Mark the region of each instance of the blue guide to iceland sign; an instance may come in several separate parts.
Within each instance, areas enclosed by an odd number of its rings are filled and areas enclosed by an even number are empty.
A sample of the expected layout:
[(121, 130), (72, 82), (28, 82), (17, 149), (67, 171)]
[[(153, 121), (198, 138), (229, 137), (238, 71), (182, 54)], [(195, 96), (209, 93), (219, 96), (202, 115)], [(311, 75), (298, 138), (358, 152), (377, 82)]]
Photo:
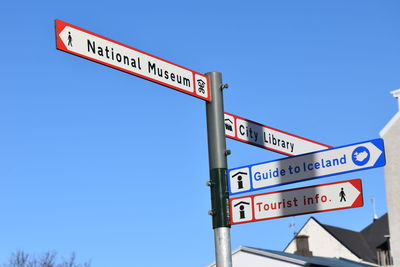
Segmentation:
[(230, 195), (267, 188), (317, 178), (372, 168), (385, 166), (384, 144), (382, 139), (375, 139), (368, 141), (324, 150), (286, 158), (244, 166), (228, 170), (228, 180)]

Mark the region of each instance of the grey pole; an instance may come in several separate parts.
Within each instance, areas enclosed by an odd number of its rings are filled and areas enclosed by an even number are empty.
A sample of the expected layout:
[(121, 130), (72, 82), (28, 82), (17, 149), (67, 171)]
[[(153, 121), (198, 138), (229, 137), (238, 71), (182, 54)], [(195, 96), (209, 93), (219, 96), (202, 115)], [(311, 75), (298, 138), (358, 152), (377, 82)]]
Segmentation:
[(205, 74), (210, 78), (211, 102), (206, 103), (207, 124), (210, 179), (212, 209), (209, 214), (213, 217), (213, 224), (215, 245), (216, 263), (216, 267), (232, 267), (229, 211), (229, 198), (227, 182), (227, 155), (224, 122), (224, 117), (223, 96), (222, 91), (224, 87), (222, 83), (222, 74), (218, 72), (210, 72)]

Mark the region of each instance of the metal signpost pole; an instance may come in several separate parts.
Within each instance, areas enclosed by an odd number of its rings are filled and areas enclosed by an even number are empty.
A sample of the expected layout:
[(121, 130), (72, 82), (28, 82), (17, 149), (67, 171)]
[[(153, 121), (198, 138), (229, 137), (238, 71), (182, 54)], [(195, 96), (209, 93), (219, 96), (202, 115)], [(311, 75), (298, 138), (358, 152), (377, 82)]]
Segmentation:
[(209, 163), (210, 169), (210, 179), (212, 210), (209, 212), (212, 217), (215, 243), (216, 267), (232, 267), (230, 229), (229, 202), (229, 197), (227, 181), (227, 155), (224, 122), (223, 97), (222, 91), (225, 86), (222, 83), (222, 74), (218, 72), (210, 72), (206, 74), (210, 79), (211, 97), (212, 101), (206, 103), (207, 126), (208, 138)]

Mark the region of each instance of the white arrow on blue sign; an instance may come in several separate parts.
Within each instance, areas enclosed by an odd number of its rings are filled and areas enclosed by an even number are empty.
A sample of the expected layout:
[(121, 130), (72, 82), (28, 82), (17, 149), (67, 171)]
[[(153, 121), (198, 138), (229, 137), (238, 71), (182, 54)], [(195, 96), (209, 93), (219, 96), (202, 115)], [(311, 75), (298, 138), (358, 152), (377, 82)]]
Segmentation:
[(384, 144), (382, 139), (375, 139), (368, 141), (329, 149), (281, 159), (249, 165), (228, 170), (228, 180), (230, 195), (273, 187), (297, 182), (339, 174), (385, 166)]

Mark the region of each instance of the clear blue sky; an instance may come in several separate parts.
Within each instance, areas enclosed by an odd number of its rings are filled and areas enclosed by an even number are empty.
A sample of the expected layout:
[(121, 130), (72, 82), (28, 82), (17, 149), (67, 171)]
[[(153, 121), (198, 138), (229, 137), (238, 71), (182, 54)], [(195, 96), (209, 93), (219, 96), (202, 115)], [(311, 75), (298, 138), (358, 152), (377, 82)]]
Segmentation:
[[(205, 113), (205, 103), (201, 100), (93, 62), (56, 50), (55, 45), (54, 20), (59, 19), (199, 72), (219, 71), (230, 86), (224, 93), (226, 111), (286, 131), (333, 146), (344, 145), (380, 137), (378, 133), (398, 110), (396, 100), (388, 93), (400, 87), (400, 27), (398, 17), (399, 1), (340, 0), (330, 1), (169, 1), (91, 1), (5, 1), (0, 11), (1, 78), (0, 83), (0, 237), (0, 262), (4, 262), (10, 253), (18, 249), (37, 254), (53, 249), (66, 258), (74, 250), (80, 261), (91, 260), (94, 267), (163, 266), (204, 266), (214, 260), (214, 246), (211, 219), (206, 213), (210, 208), (210, 195), (205, 183), (208, 179), (208, 160)], [(280, 189), (358, 178), (363, 180), (365, 206), (357, 209), (329, 212), (313, 215), (322, 223), (359, 230), (372, 221), (371, 197), (376, 196), (378, 216), (387, 212), (382, 168), (289, 185)], [(232, 250), (242, 245), (271, 249), (282, 250), (293, 236), (289, 228), (292, 218), (280, 219), (232, 226)], [(227, 147), (233, 151), (228, 160), (229, 168), (280, 158), (282, 155), (227, 139)], [(297, 231), (310, 216), (295, 217)]]

